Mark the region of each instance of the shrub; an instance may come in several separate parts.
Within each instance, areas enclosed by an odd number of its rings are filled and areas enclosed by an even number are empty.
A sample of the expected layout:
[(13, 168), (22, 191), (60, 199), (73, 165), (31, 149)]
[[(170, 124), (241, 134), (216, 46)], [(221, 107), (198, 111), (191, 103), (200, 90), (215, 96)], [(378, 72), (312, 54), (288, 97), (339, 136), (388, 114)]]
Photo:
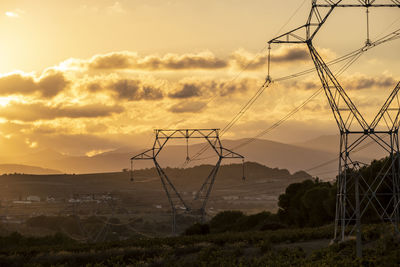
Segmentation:
[(230, 230), (235, 225), (237, 221), (246, 216), (240, 211), (224, 211), (219, 213), (211, 219), (210, 224), (210, 228), (211, 232), (217, 233), (220, 232), (225, 232)]
[(210, 233), (210, 228), (208, 224), (204, 224), (196, 223), (186, 229), (184, 234), (187, 235), (205, 235)]

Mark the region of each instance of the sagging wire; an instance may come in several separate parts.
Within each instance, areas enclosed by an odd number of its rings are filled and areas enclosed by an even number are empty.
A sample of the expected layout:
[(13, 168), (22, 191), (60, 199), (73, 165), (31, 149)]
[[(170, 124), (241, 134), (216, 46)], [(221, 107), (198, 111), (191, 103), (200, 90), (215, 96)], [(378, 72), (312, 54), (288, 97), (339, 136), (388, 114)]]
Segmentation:
[(133, 170), (134, 172), (133, 167), (133, 161), (131, 158), (130, 165), (130, 181), (133, 182), (134, 181)]

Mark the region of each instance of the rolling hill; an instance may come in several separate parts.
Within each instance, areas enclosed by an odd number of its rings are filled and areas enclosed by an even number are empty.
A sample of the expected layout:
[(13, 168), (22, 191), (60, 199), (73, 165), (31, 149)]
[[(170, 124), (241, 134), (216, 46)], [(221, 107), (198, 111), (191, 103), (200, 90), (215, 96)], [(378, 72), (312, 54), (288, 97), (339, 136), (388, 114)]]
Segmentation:
[(20, 173), (25, 174), (38, 174), (36, 175), (45, 174), (61, 174), (62, 172), (53, 169), (49, 169), (33, 166), (24, 165), (18, 164), (0, 164), (0, 174)]
[[(292, 144), (288, 144), (262, 139), (258, 139), (244, 146), (239, 145), (246, 143), (249, 139), (231, 140), (223, 140), (224, 147), (231, 149), (245, 156), (245, 160), (259, 163), (268, 166), (287, 169), (291, 172), (302, 170), (308, 171), (312, 174), (324, 179), (332, 179), (336, 176), (338, 152), (338, 136), (324, 136), (301, 143)], [(60, 170), (65, 173), (77, 173), (77, 174), (88, 173), (117, 172), (130, 167), (130, 163), (129, 159), (133, 156), (145, 150), (134, 148), (124, 147), (118, 149), (90, 157), (86, 156), (67, 156), (52, 150), (44, 150), (37, 153), (9, 159), (5, 163), (15, 163), (27, 165), (39, 166), (43, 168)], [(167, 167), (191, 167), (202, 164), (213, 164), (217, 161), (216, 154), (210, 149), (188, 165), (184, 165), (186, 157), (186, 145), (175, 145), (171, 141), (160, 154), (159, 161), (162, 166)], [(366, 148), (358, 153), (359, 157), (357, 160), (368, 163), (373, 159), (377, 158), (381, 158), (384, 154), (372, 146)], [(203, 148), (204, 144), (197, 144), (189, 145), (189, 158), (193, 157), (199, 151)], [(138, 161), (134, 163), (135, 168), (150, 168), (154, 166), (152, 161)], [(235, 163), (240, 161), (230, 160), (224, 160), (223, 164)]]

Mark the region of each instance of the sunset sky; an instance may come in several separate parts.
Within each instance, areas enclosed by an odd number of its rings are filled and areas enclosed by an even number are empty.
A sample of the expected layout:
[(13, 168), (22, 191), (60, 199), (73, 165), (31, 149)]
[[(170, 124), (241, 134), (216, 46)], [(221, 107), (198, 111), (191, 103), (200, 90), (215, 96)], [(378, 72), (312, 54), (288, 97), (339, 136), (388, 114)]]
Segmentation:
[[(294, 0), (118, 0), (36, 0), (2, 0), (0, 4), (0, 146), (3, 156), (23, 154), (50, 148), (69, 155), (92, 155), (125, 146), (145, 147), (154, 128), (223, 128), (263, 83), (267, 74), (266, 55), (266, 43), (275, 36), (305, 23), (312, 1)], [(339, 79), (360, 109), (369, 119), (377, 111), (400, 78), (400, 39), (373, 49), (365, 54)], [(268, 88), (242, 119), (223, 137), (231, 139), (252, 137), (284, 116), (321, 86), (316, 73), (282, 83), (276, 83)], [(327, 61), (362, 47), (366, 38), (365, 9), (336, 9), (315, 41), (315, 46)], [(293, 143), (323, 135), (338, 133), (325, 96), (321, 94), (284, 124), (263, 138), (284, 142)], [(273, 45), (272, 51), (271, 76), (275, 78), (313, 67), (311, 60), (305, 46)], [(400, 28), (400, 11), (396, 9), (371, 9), (371, 40)]]

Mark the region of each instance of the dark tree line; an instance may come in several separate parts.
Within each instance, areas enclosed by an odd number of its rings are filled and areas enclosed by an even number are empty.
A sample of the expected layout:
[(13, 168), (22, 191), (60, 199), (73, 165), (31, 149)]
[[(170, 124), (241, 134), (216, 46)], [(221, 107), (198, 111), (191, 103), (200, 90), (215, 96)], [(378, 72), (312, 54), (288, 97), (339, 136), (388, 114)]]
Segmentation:
[[(268, 230), (297, 227), (315, 227), (333, 223), (335, 218), (336, 204), (337, 183), (324, 182), (317, 178), (315, 179), (309, 179), (299, 183), (290, 184), (286, 189), (284, 193), (280, 195), (278, 204), (279, 208), (278, 212), (274, 214), (267, 212), (251, 215), (246, 215), (239, 211), (225, 211), (218, 214), (206, 225), (197, 224), (188, 230), (188, 234), (192, 233), (226, 232), (231, 231), (235, 232), (239, 231)], [(355, 206), (354, 183), (355, 177), (358, 175), (360, 182), (361, 199), (366, 189), (366, 184), (370, 184), (372, 190), (376, 189), (376, 197), (381, 202), (382, 206), (389, 206), (393, 201), (392, 196), (387, 192), (391, 192), (391, 175), (383, 178), (383, 174), (393, 167), (398, 171), (398, 166), (392, 166), (390, 158), (382, 158), (384, 159), (372, 161), (370, 165), (360, 166), (356, 168), (347, 170), (348, 188), (347, 194), (350, 205)], [(373, 205), (368, 205), (366, 209), (365, 215), (362, 219), (364, 223), (372, 223), (379, 222), (380, 219)], [(368, 202), (364, 201), (363, 206)]]

